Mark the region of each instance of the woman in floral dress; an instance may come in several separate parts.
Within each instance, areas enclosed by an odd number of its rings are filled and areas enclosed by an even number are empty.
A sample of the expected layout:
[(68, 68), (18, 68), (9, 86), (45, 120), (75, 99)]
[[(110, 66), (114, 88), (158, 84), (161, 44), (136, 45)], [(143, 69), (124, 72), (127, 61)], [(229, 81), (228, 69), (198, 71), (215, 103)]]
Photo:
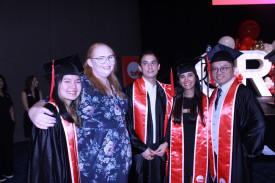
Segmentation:
[[(82, 85), (83, 89), (81, 99), (80, 107), (78, 112), (83, 124), (77, 131), (78, 137), (78, 155), (81, 178), (81, 183), (104, 183), (108, 182), (121, 183), (127, 183), (129, 171), (132, 161), (132, 156), (130, 139), (128, 133), (125, 120), (125, 116), (127, 108), (127, 98), (122, 92), (118, 81), (115, 75), (116, 67), (116, 59), (113, 51), (108, 45), (101, 43), (94, 43), (89, 49), (87, 55), (87, 59), (84, 65), (84, 75), (81, 76)], [(43, 106), (40, 101), (30, 109), (29, 115), (36, 127), (44, 129), (53, 126), (55, 121), (49, 116), (44, 115), (46, 114), (51, 115), (51, 112), (41, 106)]]
[(115, 64), (115, 57), (111, 48), (104, 44), (99, 43), (91, 46), (88, 52), (88, 58), (84, 66), (84, 74), (82, 80), (83, 88), (81, 105), (79, 111), (79, 115), (83, 122), (83, 127), (78, 129), (79, 165), (80, 163), (81, 179), (82, 182), (120, 182), (118, 183), (127, 182), (129, 169), (131, 164), (131, 148), (130, 141), (125, 121), (125, 116), (127, 108), (127, 98), (119, 89), (118, 83), (114, 74)]

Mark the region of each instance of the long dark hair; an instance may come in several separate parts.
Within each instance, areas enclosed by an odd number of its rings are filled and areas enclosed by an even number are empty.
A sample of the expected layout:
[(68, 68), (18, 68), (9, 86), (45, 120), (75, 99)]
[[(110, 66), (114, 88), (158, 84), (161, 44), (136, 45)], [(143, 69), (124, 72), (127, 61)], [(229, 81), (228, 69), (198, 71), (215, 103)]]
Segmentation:
[[(76, 100), (72, 101), (70, 105), (68, 111), (67, 109), (63, 101), (60, 97), (59, 93), (59, 89), (58, 91), (61, 82), (64, 76), (64, 75), (61, 76), (55, 77), (55, 82), (53, 90), (52, 97), (56, 103), (59, 109), (59, 112), (62, 117), (66, 120), (71, 123), (75, 123), (77, 126), (81, 126), (82, 124), (82, 123), (77, 113), (78, 108), (79, 106), (81, 93), (79, 96)], [(68, 112), (69, 109), (70, 113)]]
[(0, 74), (0, 78), (2, 79), (3, 83), (2, 92), (5, 94), (7, 94), (8, 87), (7, 86), (6, 81), (3, 75)]
[[(36, 76), (30, 75), (32, 76), (27, 76), (26, 80), (25, 81), (25, 90), (27, 94), (30, 94), (32, 92), (31, 89), (32, 84), (33, 80), (35, 77)], [(35, 90), (38, 90), (38, 88), (35, 88)]]
[[(191, 104), (190, 109), (190, 120), (195, 122), (199, 111), (201, 119), (202, 124), (205, 126), (204, 118), (203, 115), (202, 96), (203, 96), (201, 88), (199, 79), (196, 73), (194, 73), (196, 78), (195, 86), (194, 97)], [(183, 103), (184, 93), (184, 89), (178, 82), (178, 86), (177, 86), (175, 91), (176, 95), (176, 98), (173, 112), (174, 118), (174, 123), (176, 123), (180, 124), (181, 122)], [(197, 110), (198, 109), (200, 110)]]

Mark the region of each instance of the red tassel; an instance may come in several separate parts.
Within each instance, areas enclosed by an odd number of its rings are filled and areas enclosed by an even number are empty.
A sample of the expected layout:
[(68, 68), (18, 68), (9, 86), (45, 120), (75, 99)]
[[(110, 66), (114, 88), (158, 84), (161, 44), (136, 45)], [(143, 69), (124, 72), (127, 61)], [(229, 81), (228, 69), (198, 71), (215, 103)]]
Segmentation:
[(54, 89), (55, 76), (54, 63), (54, 59), (52, 62), (52, 74), (51, 87), (50, 95), (50, 99), (52, 99), (53, 87)]
[(214, 85), (214, 81), (212, 75), (210, 67), (210, 63), (208, 58), (208, 54), (206, 53), (207, 66), (208, 72), (210, 76), (210, 79), (211, 85)]
[(174, 98), (175, 94), (174, 87), (173, 74), (172, 67), (171, 70), (170, 76), (171, 84), (171, 94)]

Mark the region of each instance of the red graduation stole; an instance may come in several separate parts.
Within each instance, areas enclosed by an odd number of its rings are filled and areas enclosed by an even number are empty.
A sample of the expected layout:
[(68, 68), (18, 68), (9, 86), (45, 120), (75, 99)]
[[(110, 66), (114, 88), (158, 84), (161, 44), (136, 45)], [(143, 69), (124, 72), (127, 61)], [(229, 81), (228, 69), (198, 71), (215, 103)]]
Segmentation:
[[(220, 115), (219, 132), (218, 152), (217, 163), (217, 182), (223, 182), (230, 183), (231, 181), (232, 154), (233, 148), (233, 134), (234, 118), (235, 100), (238, 87), (241, 83), (236, 79), (235, 80), (230, 87), (223, 103)], [(214, 101), (217, 91), (217, 87), (213, 93), (213, 97), (211, 98), (209, 112), (209, 116), (210, 114), (208, 129), (209, 129), (208, 133), (209, 141), (209, 153), (210, 173), (213, 180), (216, 178), (216, 173), (214, 153), (212, 141), (212, 121), (214, 105)]]
[[(175, 124), (174, 122), (171, 122), (171, 129), (170, 152), (170, 168), (169, 166), (170, 173), (169, 178), (169, 182), (182, 183), (184, 182), (184, 138), (183, 121), (179, 124)], [(207, 126), (205, 126), (201, 123), (201, 118), (199, 114), (196, 123), (196, 129), (195, 138), (194, 151), (193, 174), (193, 182), (207, 182), (208, 162)], [(204, 120), (207, 125), (208, 107), (208, 101), (207, 97), (203, 94), (203, 110)]]
[[(80, 174), (78, 160), (78, 148), (77, 150), (78, 144), (77, 135), (76, 131), (76, 127), (74, 123), (70, 123), (62, 118), (62, 116), (60, 116), (61, 118), (62, 125), (65, 133), (67, 146), (68, 152), (69, 161), (71, 174), (72, 183), (80, 183)], [(53, 99), (51, 99), (50, 98), (49, 103), (52, 103), (57, 109), (59, 111), (58, 107)]]
[[(133, 87), (133, 107), (134, 127), (135, 131), (138, 136), (144, 144), (146, 144), (147, 136), (147, 119), (148, 111), (147, 98), (147, 94), (146, 90), (145, 83), (142, 77), (139, 78), (135, 80)], [(163, 89), (166, 95), (166, 107), (164, 125), (164, 138), (166, 133), (168, 122), (169, 117), (171, 113), (173, 100), (173, 96), (171, 94), (171, 86), (169, 85), (158, 82)]]

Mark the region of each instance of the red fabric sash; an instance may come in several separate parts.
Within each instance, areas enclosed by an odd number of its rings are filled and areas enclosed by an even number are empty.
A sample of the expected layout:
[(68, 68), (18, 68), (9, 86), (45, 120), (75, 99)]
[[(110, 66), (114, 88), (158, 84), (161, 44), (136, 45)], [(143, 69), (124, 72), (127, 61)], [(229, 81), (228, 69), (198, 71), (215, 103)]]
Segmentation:
[(196, 130), (195, 144), (193, 168), (193, 182), (207, 182), (208, 164), (208, 142), (207, 134), (208, 114), (208, 99), (204, 94), (203, 96), (203, 103), (202, 101), (203, 107), (203, 113), (205, 126), (202, 124), (200, 115), (198, 115)]
[(170, 151), (170, 158), (169, 156), (170, 161), (169, 172), (170, 172), (169, 177), (169, 182), (174, 183), (172, 182), (178, 183), (182, 183), (184, 180), (183, 176), (184, 174), (184, 146), (183, 125), (182, 121), (180, 124), (176, 124), (172, 121), (174, 121), (174, 117), (173, 116), (171, 123)]
[(135, 83), (134, 81), (133, 92), (133, 108), (134, 124), (134, 128), (136, 133), (141, 140), (142, 142), (146, 144), (147, 130), (147, 116), (148, 112), (147, 105), (147, 94), (145, 84), (141, 76), (141, 78), (136, 79)]
[[(232, 155), (233, 147), (233, 134), (234, 118), (235, 100), (238, 87), (241, 83), (236, 79), (235, 80), (230, 87), (223, 103), (220, 115), (219, 134), (218, 154), (217, 161), (217, 182), (224, 182), (228, 183), (231, 182)], [(212, 122), (214, 102), (215, 96), (217, 92), (217, 88), (216, 88), (211, 99), (210, 104), (209, 112), (210, 116), (209, 125), (209, 154), (210, 171), (213, 181), (216, 176), (215, 167), (215, 163), (213, 146), (212, 141)]]
[[(140, 77), (134, 82), (133, 91), (133, 107), (134, 125), (135, 131), (139, 138), (146, 144), (147, 136), (147, 117), (148, 113), (147, 102), (147, 94), (146, 90), (145, 83), (142, 77)], [(173, 102), (173, 98), (171, 94), (171, 86), (169, 85), (158, 82), (159, 84), (163, 89), (166, 95), (166, 107), (164, 125), (164, 138), (166, 133), (169, 116), (170, 116)]]
[[(180, 124), (175, 124), (172, 118), (171, 126), (171, 130), (170, 153), (170, 165), (169, 169), (170, 171), (169, 182), (173, 183), (184, 182), (184, 137), (183, 122)], [(194, 150), (193, 174), (193, 182), (207, 182), (208, 160), (207, 139), (207, 126), (203, 126), (200, 115), (198, 115), (196, 123), (196, 128)], [(203, 94), (203, 110), (204, 120), (207, 124), (208, 105), (208, 101), (207, 97)]]
[[(67, 146), (68, 150), (68, 154), (70, 166), (71, 175), (72, 183), (80, 183), (80, 176), (78, 160), (78, 148), (77, 150), (78, 144), (77, 135), (76, 131), (76, 127), (74, 123), (70, 123), (61, 117), (61, 120), (63, 128), (65, 133)], [(49, 102), (53, 103), (57, 108), (59, 112), (59, 110), (58, 107), (53, 99), (49, 99), (51, 100)]]

